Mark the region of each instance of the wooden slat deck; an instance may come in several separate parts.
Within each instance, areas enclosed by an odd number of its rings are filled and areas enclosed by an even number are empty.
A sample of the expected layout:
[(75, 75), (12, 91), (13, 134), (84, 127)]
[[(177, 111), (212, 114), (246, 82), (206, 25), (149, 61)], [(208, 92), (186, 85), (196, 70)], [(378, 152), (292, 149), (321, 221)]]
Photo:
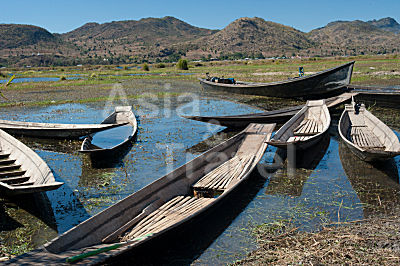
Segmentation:
[(385, 146), (381, 142), (369, 128), (365, 122), (364, 115), (362, 114), (356, 114), (350, 111), (348, 114), (351, 123), (351, 127), (349, 129), (348, 136), (351, 141), (356, 145), (362, 148), (373, 149), (380, 149), (384, 150)]
[(229, 160), (206, 175), (193, 185), (193, 188), (196, 195), (202, 192), (213, 191), (217, 191), (222, 192), (226, 189), (231, 185), (241, 180), (242, 173), (245, 173), (252, 163), (255, 156), (249, 155), (244, 155), (242, 156), (236, 156)]
[(126, 241), (134, 238), (144, 236), (151, 233), (154, 234), (163, 230), (172, 225), (177, 223), (182, 220), (190, 216), (210, 203), (216, 199), (212, 198), (199, 198), (187, 196), (177, 196), (165, 203), (160, 207), (147, 216), (139, 222), (133, 228), (133, 229), (122, 238), (122, 241)]
[(359, 147), (371, 149), (385, 149), (385, 147), (380, 141), (372, 132), (367, 126), (352, 126), (350, 129), (350, 140)]
[(32, 182), (27, 182), (30, 178), (31, 177), (25, 175), (26, 171), (22, 170), (21, 169), (21, 165), (17, 164), (15, 164), (15, 160), (8, 159), (10, 154), (1, 153), (2, 162), (0, 166), (0, 182), (2, 182), (12, 186), (16, 186), (29, 185), (34, 183)]
[(323, 126), (321, 122), (313, 119), (304, 119), (300, 124), (294, 131), (294, 134), (297, 136), (311, 136), (319, 133), (322, 132), (323, 128)]

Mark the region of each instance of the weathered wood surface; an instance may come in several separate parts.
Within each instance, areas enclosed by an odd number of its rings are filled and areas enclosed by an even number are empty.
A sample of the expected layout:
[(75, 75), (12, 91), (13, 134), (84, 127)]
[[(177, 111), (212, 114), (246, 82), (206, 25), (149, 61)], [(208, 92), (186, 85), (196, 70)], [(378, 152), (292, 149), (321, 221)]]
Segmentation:
[[(304, 107), (304, 105), (300, 105), (302, 106), (297, 106), (271, 111), (259, 113), (239, 115), (235, 116), (229, 115), (231, 116), (183, 116), (183, 117), (194, 120), (234, 128), (242, 128), (246, 127), (249, 123), (282, 123), (286, 122), (294, 115)], [(331, 109), (335, 108), (340, 105), (351, 100), (352, 96), (353, 97), (359, 94), (355, 92), (350, 93), (344, 93), (340, 95), (333, 97), (325, 99), (325, 102), (328, 108)]]
[[(86, 258), (76, 264), (97, 264), (128, 251), (169, 231), (199, 216), (222, 200), (246, 179), (253, 170), (263, 155), (275, 125), (267, 124), (251, 124), (243, 131), (221, 144), (216, 146), (184, 165), (94, 216), (61, 235), (41, 248), (11, 260), (7, 264), (66, 264), (66, 258), (103, 247), (109, 247), (117, 243), (125, 243), (121, 247)], [(247, 156), (253, 158), (251, 163), (238, 182), (231, 182), (219, 196), (213, 197), (193, 196), (193, 185), (206, 175), (214, 171), (226, 162), (236, 157), (243, 158)], [(127, 240), (129, 242), (109, 242)]]
[(0, 120), (0, 129), (1, 129), (13, 135), (20, 135), (29, 137), (48, 138), (59, 138), (76, 139), (83, 136), (86, 136), (93, 133), (104, 130), (110, 129), (127, 123), (122, 121), (115, 123), (111, 123), (107, 117), (101, 124), (72, 124), (50, 123), (28, 122), (18, 121)]
[(323, 100), (317, 100), (313, 101), (308, 101), (306, 105), (302, 109), (280, 128), (269, 142), (272, 145), (281, 148), (287, 148), (288, 145), (293, 145), (297, 149), (305, 149), (317, 143), (328, 130), (331, 120), (328, 108)]
[(103, 123), (108, 124), (119, 124), (130, 125), (132, 128), (129, 135), (125, 136), (124, 137), (121, 142), (111, 147), (107, 148), (100, 147), (92, 144), (92, 140), (95, 134), (95, 133), (90, 135), (83, 140), (81, 147), (80, 152), (87, 153), (91, 154), (92, 158), (95, 159), (103, 158), (112, 156), (119, 151), (125, 147), (128, 143), (132, 141), (137, 132), (137, 121), (131, 106), (117, 106), (112, 114), (103, 121)]
[(32, 150), (21, 142), (2, 130), (0, 130), (0, 193), (3, 193), (7, 195), (14, 195), (26, 193), (32, 193), (50, 190), (60, 187), (63, 183), (61, 182), (56, 182), (53, 173), (44, 161)]
[(364, 105), (357, 107), (354, 102), (353, 103), (345, 106), (345, 109), (340, 118), (338, 128), (339, 134), (343, 140), (353, 153), (357, 155), (361, 159), (366, 161), (385, 160), (400, 154), (400, 142), (396, 135), (389, 127), (367, 110), (366, 110)]

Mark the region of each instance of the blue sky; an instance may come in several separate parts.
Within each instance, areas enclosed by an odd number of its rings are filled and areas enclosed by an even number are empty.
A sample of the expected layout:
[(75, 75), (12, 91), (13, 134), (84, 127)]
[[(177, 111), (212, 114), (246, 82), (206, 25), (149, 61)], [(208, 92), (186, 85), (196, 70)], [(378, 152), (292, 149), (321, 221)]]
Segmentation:
[(199, 1), (189, 1), (171, 0), (167, 1), (147, 0), (138, 1), (134, 0), (114, 0), (110, 1), (98, 0), (75, 0), (63, 1), (55, 0), (51, 1), (39, 0), (32, 1), (22, 0), (1, 0), (0, 23), (7, 23), (30, 24), (43, 27), (51, 32), (62, 33), (72, 30), (88, 22), (97, 22), (101, 23), (120, 20), (138, 19), (148, 17), (155, 17), (174, 16), (195, 26), (214, 29), (221, 29), (236, 19), (242, 17), (260, 17), (266, 20), (277, 22), (307, 32), (315, 28), (324, 26), (330, 22), (338, 20), (368, 20), (386, 17), (393, 17), (400, 23), (400, 0), (394, 0), (352, 0), (333, 0), (329, 1), (319, 0), (272, 0), (251, 0), (211, 1), (207, 0)]

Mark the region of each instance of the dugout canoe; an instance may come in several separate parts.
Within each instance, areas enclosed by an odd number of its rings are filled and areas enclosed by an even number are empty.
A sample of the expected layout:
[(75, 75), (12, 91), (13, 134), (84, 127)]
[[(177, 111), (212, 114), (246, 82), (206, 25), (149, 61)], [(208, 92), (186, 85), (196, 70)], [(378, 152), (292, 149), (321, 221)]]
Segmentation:
[(52, 123), (26, 122), (20, 121), (0, 120), (0, 128), (10, 134), (19, 136), (34, 137), (38, 138), (77, 139), (84, 136), (97, 132), (104, 130), (109, 129), (123, 125), (124, 124), (119, 124), (111, 123), (105, 120), (100, 124), (74, 124)]
[(353, 68), (355, 62), (353, 61), (345, 64), (309, 75), (293, 78), (287, 80), (268, 83), (245, 82), (239, 81), (233, 84), (218, 83), (205, 79), (199, 79), (203, 88), (207, 90), (222, 91), (234, 93), (274, 97), (287, 98), (310, 98), (319, 97), (322, 95), (330, 94), (343, 89), (349, 84), (351, 79)]
[(0, 130), (0, 194), (4, 194), (10, 196), (46, 191), (56, 189), (64, 183), (55, 181), (54, 175), (51, 170), (41, 157), (28, 147), (21, 142), (2, 130)]
[(263, 155), (275, 125), (271, 124), (251, 124), (244, 130), (221, 144), (216, 146), (189, 162), (157, 180), (138, 191), (64, 233), (41, 248), (35, 250), (10, 260), (8, 264), (61, 264), (75, 263), (79, 265), (98, 264), (112, 260), (112, 258), (127, 252), (170, 231), (189, 222), (214, 207), (230, 194), (243, 182), (247, 179)]
[(117, 106), (112, 114), (105, 119), (102, 123), (109, 124), (122, 124), (126, 127), (128, 127), (127, 131), (122, 132), (128, 134), (122, 137), (117, 135), (119, 143), (113, 145), (109, 147), (104, 146), (102, 147), (96, 145), (92, 143), (94, 137), (96, 133), (90, 135), (83, 140), (81, 147), (80, 152), (90, 154), (92, 159), (100, 159), (109, 158), (110, 156), (114, 156), (120, 153), (131, 143), (133, 138), (137, 132), (137, 121), (131, 106)]
[(288, 145), (292, 145), (297, 150), (303, 150), (310, 147), (318, 142), (328, 130), (330, 125), (331, 119), (329, 111), (324, 100), (315, 100), (313, 101), (307, 101), (306, 105), (295, 115), (278, 130), (268, 143), (279, 148), (287, 149)]
[[(300, 105), (298, 106), (290, 107), (282, 109), (271, 111), (259, 113), (246, 114), (242, 115), (220, 116), (181, 116), (188, 119), (224, 126), (231, 128), (245, 128), (248, 124), (253, 123), (284, 123), (288, 121), (294, 115), (304, 107), (304, 105)], [(351, 93), (344, 93), (337, 96), (325, 99), (325, 102), (328, 108), (328, 109), (332, 109), (346, 102), (350, 101), (352, 97), (353, 97), (359, 94), (356, 91)]]
[(353, 101), (351, 104), (347, 104), (340, 118), (338, 126), (339, 135), (352, 152), (362, 160), (369, 161), (385, 160), (396, 156), (400, 154), (400, 143), (398, 138), (394, 132), (385, 124), (366, 109), (364, 104), (357, 104)]

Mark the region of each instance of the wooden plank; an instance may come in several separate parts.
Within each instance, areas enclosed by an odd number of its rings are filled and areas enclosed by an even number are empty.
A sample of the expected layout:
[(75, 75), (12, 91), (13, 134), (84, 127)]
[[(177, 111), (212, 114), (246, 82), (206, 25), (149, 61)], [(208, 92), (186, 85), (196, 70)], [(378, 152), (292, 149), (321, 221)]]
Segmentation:
[(183, 196), (177, 196), (164, 204), (159, 208), (155, 211), (149, 215), (137, 224), (130, 232), (125, 235), (122, 239), (124, 241), (131, 239), (133, 235), (143, 227), (150, 223), (153, 218), (157, 216), (157, 214), (159, 214), (165, 212), (165, 209), (170, 207), (170, 206), (175, 204), (179, 201), (185, 197)]
[(117, 230), (110, 234), (102, 240), (102, 243), (110, 243), (117, 239), (117, 238), (128, 230), (134, 225), (161, 206), (163, 204), (159, 201), (157, 201), (144, 208), (141, 213), (136, 216), (124, 225), (118, 228)]

